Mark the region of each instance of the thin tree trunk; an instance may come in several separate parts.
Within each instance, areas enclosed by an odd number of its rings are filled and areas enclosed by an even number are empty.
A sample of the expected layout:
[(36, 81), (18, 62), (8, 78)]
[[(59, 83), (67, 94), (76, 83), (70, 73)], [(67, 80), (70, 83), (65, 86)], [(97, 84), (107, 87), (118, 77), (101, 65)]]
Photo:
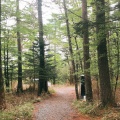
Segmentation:
[(35, 73), (35, 53), (34, 42), (33, 45), (33, 72), (34, 76), (33, 74), (34, 78), (33, 76), (34, 82), (34, 87), (33, 85), (34, 88), (33, 89), (35, 90), (35, 76), (36, 78)]
[(92, 90), (91, 81), (90, 68), (90, 64), (89, 49), (89, 45), (88, 30), (88, 25), (87, 10), (87, 1), (86, 0), (82, 0), (82, 15), (84, 27), (83, 30), (83, 47), (84, 61), (84, 68), (85, 82), (85, 89), (86, 99), (89, 103), (90, 102), (93, 100)]
[(18, 82), (17, 89), (17, 93), (23, 92), (22, 81), (22, 50), (21, 45), (20, 32), (20, 15), (19, 4), (19, 0), (16, 0), (16, 7), (17, 5), (16, 12), (17, 17), (16, 15), (17, 27), (17, 38), (18, 52)]
[(7, 85), (7, 78), (6, 65), (6, 43), (4, 38), (4, 74), (5, 84), (7, 87), (6, 83)]
[(2, 47), (1, 42), (1, 0), (0, 1), (0, 110), (3, 110), (6, 106), (5, 99), (4, 86), (3, 78), (2, 71), (2, 58), (1, 51)]
[(11, 89), (12, 91), (12, 87), (13, 75), (13, 64), (10, 66), (11, 70), (10, 76), (11, 80)]
[(9, 61), (9, 55), (8, 51), (9, 53), (8, 48), (8, 40), (7, 42), (7, 68), (6, 81), (6, 88), (8, 93), (9, 91), (10, 86), (9, 79), (9, 67), (8, 69)]
[[(83, 71), (83, 67), (82, 60), (80, 54), (81, 56), (80, 52), (78, 53), (79, 59), (79, 63), (81, 70), (82, 73)], [(77, 37), (74, 37), (76, 45), (76, 49), (78, 52), (79, 48), (77, 40)]]
[(69, 24), (67, 10), (65, 0), (63, 0), (64, 9), (65, 13), (66, 25), (67, 29), (67, 33), (69, 46), (69, 50), (72, 64), (73, 74), (74, 79), (75, 83), (75, 86), (76, 98), (79, 99), (78, 87), (78, 83), (76, 82), (78, 82), (77, 77), (75, 73), (75, 64), (73, 56), (73, 53), (72, 46), (70, 33)]
[[(56, 83), (56, 43), (54, 46), (54, 66), (55, 64), (54, 73), (55, 71), (53, 78), (53, 85), (57, 84)], [(56, 28), (55, 31), (56, 33)], [(56, 35), (55, 34), (55, 36), (56, 36)]]
[(69, 80), (70, 84), (73, 84), (74, 83), (74, 79), (73, 72), (74, 74), (73, 70), (72, 61), (70, 61), (72, 60), (68, 61), (69, 65), (69, 72), (70, 76), (69, 74)]

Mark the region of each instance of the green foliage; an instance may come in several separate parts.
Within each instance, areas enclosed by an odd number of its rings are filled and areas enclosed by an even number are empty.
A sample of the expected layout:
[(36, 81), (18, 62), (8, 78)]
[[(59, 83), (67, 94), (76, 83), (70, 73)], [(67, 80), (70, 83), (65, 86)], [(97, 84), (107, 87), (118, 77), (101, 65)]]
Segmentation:
[(75, 32), (75, 34), (80, 35), (81, 37), (83, 28), (83, 22), (81, 21), (77, 23), (76, 22), (74, 26)]
[(84, 101), (74, 101), (73, 104), (75, 107), (76, 108), (82, 113), (85, 114), (89, 114), (90, 112), (94, 107), (95, 106), (91, 103), (88, 103)]
[(59, 84), (63, 84), (67, 82), (68, 82), (69, 78), (69, 68), (67, 64), (63, 62), (63, 63), (58, 65), (57, 68), (57, 75), (58, 73), (57, 78), (57, 83)]

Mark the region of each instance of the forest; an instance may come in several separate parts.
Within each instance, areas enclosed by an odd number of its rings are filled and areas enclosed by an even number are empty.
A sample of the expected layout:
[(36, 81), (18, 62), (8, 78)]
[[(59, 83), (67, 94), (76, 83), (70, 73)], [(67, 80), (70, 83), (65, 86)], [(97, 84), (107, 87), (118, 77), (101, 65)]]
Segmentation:
[(44, 94), (42, 93), (51, 94), (48, 86), (48, 82), (52, 83), (52, 85), (63, 85), (65, 84), (74, 85), (75, 91), (76, 100), (80, 100), (81, 98), (79, 89), (81, 80), (79, 76), (84, 75), (85, 79), (85, 89), (86, 103), (93, 104), (98, 100), (98, 107), (102, 108), (106, 108), (106, 106), (118, 107), (119, 100), (120, 84), (119, 78), (120, 68), (120, 49), (119, 45), (120, 39), (120, 0), (0, 0), (0, 111), (4, 111), (7, 107), (7, 102), (6, 98), (13, 93), (16, 96), (20, 96), (27, 93), (24, 92), (28, 91), (36, 96), (44, 96)]

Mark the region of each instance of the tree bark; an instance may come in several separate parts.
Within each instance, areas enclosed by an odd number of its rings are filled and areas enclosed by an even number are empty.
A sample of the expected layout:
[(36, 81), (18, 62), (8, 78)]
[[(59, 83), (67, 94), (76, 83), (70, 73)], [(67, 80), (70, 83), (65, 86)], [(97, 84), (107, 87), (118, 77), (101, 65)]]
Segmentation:
[(63, 4), (65, 13), (66, 24), (67, 30), (68, 41), (69, 45), (69, 49), (71, 60), (73, 72), (73, 74), (75, 85), (76, 98), (79, 99), (78, 86), (78, 82), (77, 77), (75, 73), (75, 64), (73, 56), (73, 53), (72, 46), (70, 33), (69, 24), (67, 11), (66, 4), (65, 0), (63, 0)]
[(2, 48), (1, 41), (1, 0), (0, 1), (0, 110), (2, 110), (6, 107), (5, 100), (4, 86), (3, 78), (2, 71), (2, 61), (1, 48)]
[[(6, 60), (7, 64), (7, 69), (6, 82), (6, 89), (8, 93), (10, 88), (9, 73), (9, 53), (8, 46), (9, 42), (7, 40), (7, 62)], [(9, 39), (9, 38), (8, 37), (8, 39)]]
[[(56, 62), (57, 64), (56, 59), (56, 43), (54, 46), (54, 65), (55, 65), (53, 78), (53, 85), (57, 84), (56, 83)], [(55, 27), (55, 32), (56, 32), (56, 28)], [(56, 36), (56, 35), (55, 33), (55, 38)]]
[(43, 28), (42, 13), (42, 0), (38, 0), (38, 17), (39, 31), (39, 44), (40, 52), (40, 56), (39, 61), (40, 59), (39, 64), (39, 76), (38, 91), (38, 96), (41, 95), (42, 92), (48, 92), (48, 89), (47, 80), (45, 76), (45, 62), (44, 58), (45, 60), (44, 46), (43, 32)]
[(90, 63), (89, 48), (89, 39), (88, 35), (89, 37), (88, 32), (88, 25), (87, 10), (87, 1), (86, 0), (82, 0), (82, 11), (83, 25), (84, 23), (83, 27), (84, 25), (83, 30), (83, 47), (84, 61), (84, 68), (85, 82), (85, 89), (86, 99), (89, 103), (90, 102), (93, 100), (92, 89), (91, 82), (90, 67)]
[(23, 92), (22, 81), (22, 50), (21, 45), (20, 32), (20, 15), (19, 4), (19, 0), (16, 0), (16, 7), (17, 5), (16, 12), (17, 17), (16, 15), (17, 29), (17, 38), (18, 52), (18, 82), (17, 89), (17, 93)]
[(99, 70), (100, 84), (100, 90), (101, 104), (103, 107), (107, 105), (108, 104), (113, 104), (112, 95), (111, 87), (110, 78), (109, 72), (108, 59), (107, 53), (106, 38), (106, 34), (105, 19), (105, 1), (103, 0), (97, 0), (96, 3), (96, 30), (98, 43), (97, 47), (98, 57), (98, 66)]

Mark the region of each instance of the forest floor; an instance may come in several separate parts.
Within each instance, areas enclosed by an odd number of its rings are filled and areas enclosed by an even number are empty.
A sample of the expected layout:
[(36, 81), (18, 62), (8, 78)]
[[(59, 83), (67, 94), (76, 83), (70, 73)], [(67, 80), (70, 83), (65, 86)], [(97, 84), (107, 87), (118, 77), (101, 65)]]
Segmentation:
[(89, 103), (89, 104), (83, 100), (78, 100), (77, 102), (75, 95), (75, 91), (74, 86), (66, 85), (60, 86), (62, 85), (58, 85), (50, 87), (49, 86), (49, 90), (51, 94), (44, 94), (39, 97), (37, 95), (37, 91), (30, 91), (33, 89), (29, 89), (28, 86), (25, 86), (26, 88), (24, 92), (22, 94), (18, 95), (17, 95), (15, 91), (11, 92), (6, 92), (6, 109), (1, 111), (0, 112), (0, 120), (120, 120), (120, 86), (118, 86), (116, 93), (116, 100), (117, 106), (107, 106), (103, 109), (99, 108), (98, 106), (100, 102), (99, 99), (98, 92), (97, 83), (98, 82), (94, 81), (92, 82), (94, 103)]
[(75, 99), (75, 91), (73, 86), (56, 86), (52, 88), (56, 91), (55, 92), (52, 96), (45, 100), (41, 102), (35, 103), (34, 105), (35, 107), (33, 113), (33, 120), (93, 120), (93, 118), (88, 117), (90, 116), (86, 116), (82, 114), (81, 114), (74, 108), (72, 104)]

